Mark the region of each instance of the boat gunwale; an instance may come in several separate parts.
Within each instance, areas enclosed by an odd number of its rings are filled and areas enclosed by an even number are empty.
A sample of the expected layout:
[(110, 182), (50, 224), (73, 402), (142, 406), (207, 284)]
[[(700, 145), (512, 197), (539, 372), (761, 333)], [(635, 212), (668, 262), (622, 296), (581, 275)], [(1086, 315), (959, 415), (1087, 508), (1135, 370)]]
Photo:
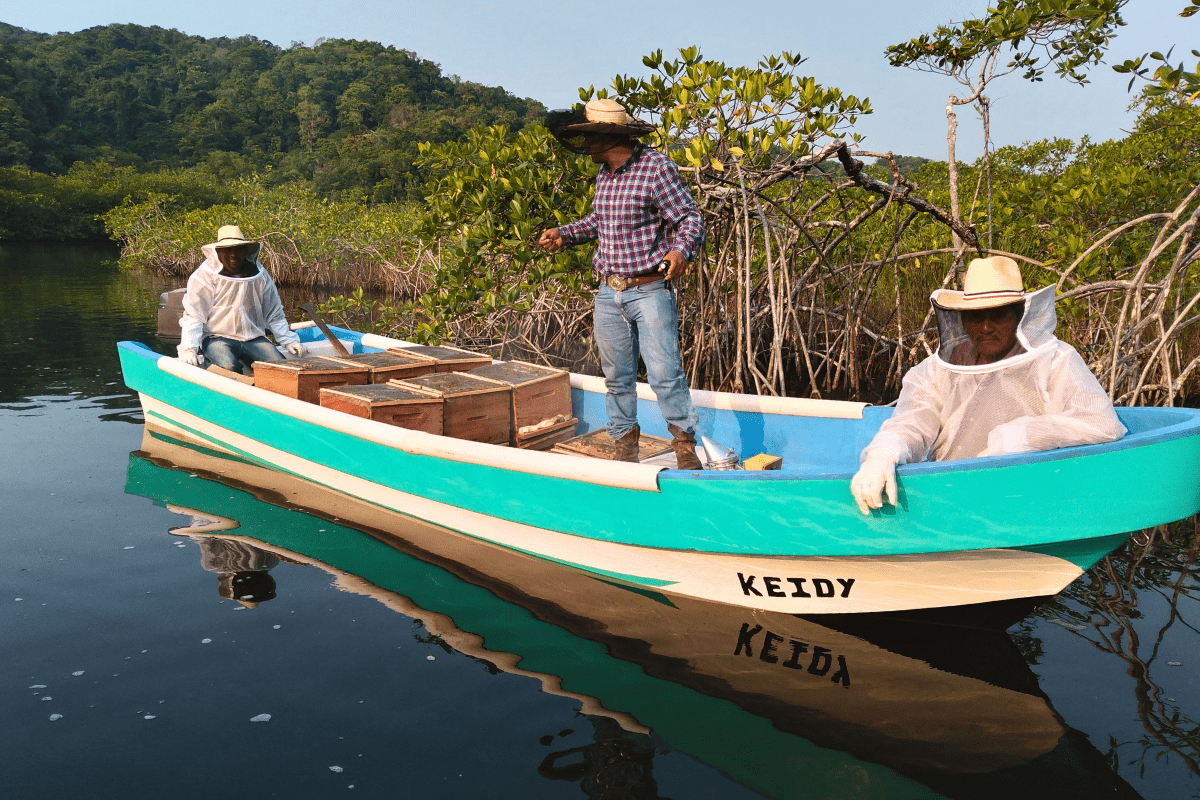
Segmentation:
[[(279, 399), (286, 406), (300, 401), (230, 380), (229, 385), (214, 383), (220, 379), (200, 368), (185, 366), (139, 342), (122, 340), (117, 346), (153, 362), (165, 373), (226, 396), (315, 425), (373, 441), (405, 452), (491, 467), (643, 491), (660, 492), (659, 481), (735, 481), (790, 482), (844, 481), (851, 479), (853, 471), (702, 470), (696, 472), (669, 468), (663, 465), (619, 463), (587, 458), (585, 467), (580, 457), (548, 452), (502, 448), (503, 462), (495, 457), (496, 445), (453, 439), (450, 449), (446, 449), (447, 438), (347, 416), (305, 402), (297, 411), (336, 414), (325, 421), (301, 417), (284, 410), (270, 407)], [(1173, 424), (1128, 435), (1113, 442), (1060, 448), (1052, 450), (936, 462), (923, 462), (899, 466), (898, 477), (986, 471), (1057, 461), (1088, 458), (1200, 435), (1200, 409), (1169, 407), (1135, 407), (1140, 414), (1177, 414), (1189, 417)], [(572, 458), (573, 475), (543, 468), (561, 458)], [(366, 436), (352, 429), (362, 425), (379, 436)], [(415, 439), (411, 442), (380, 441), (393, 438)], [(259, 403), (256, 396), (259, 391), (268, 403)], [(782, 415), (818, 418), (810, 415)], [(430, 447), (422, 446), (428, 438)], [(745, 411), (740, 413), (772, 413)]]
[[(1118, 415), (1129, 408), (1156, 416), (1177, 413), (1191, 417), (1180, 422), (1124, 436), (1112, 442), (1056, 448), (1049, 450), (934, 462), (919, 462), (898, 466), (898, 477), (988, 470), (1095, 456), (1174, 440), (1200, 434), (1200, 409), (1176, 407), (1115, 407)], [(826, 419), (863, 420), (867, 408), (884, 409), (860, 402), (773, 397), (698, 390), (691, 390), (696, 407), (755, 414)], [(658, 475), (659, 480), (684, 481), (696, 480), (719, 481), (801, 481), (850, 480), (855, 471), (795, 471), (756, 470), (700, 471), (674, 470), (667, 468)], [(343, 334), (368, 347), (406, 346), (411, 343), (402, 340), (335, 327), (339, 337)], [(595, 394), (605, 394), (604, 378), (571, 372), (571, 388)], [(786, 403), (791, 400), (798, 405), (775, 410), (754, 409), (748, 406), (764, 401)], [(654, 401), (657, 397), (647, 384), (637, 383), (639, 399)], [(832, 412), (828, 414), (812, 413), (822, 408)], [(313, 323), (306, 321), (301, 327), (312, 327)], [(746, 398), (752, 402), (739, 402), (738, 398)]]

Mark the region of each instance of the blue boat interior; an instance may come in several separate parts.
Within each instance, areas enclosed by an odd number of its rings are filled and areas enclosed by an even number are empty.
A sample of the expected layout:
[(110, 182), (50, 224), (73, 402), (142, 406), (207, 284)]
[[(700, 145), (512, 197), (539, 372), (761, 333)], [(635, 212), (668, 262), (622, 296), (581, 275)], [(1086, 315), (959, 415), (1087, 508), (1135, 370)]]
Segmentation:
[[(857, 470), (861, 452), (893, 410), (889, 407), (864, 407), (861, 420), (772, 414), (700, 408), (700, 433), (736, 451), (742, 459), (761, 453), (782, 457), (784, 463), (779, 471), (757, 472), (734, 471), (693, 473), (671, 470), (660, 476), (667, 479), (754, 480), (849, 477)], [(1200, 409), (1136, 407), (1117, 409), (1117, 413), (1129, 433), (1117, 442), (1040, 452), (942, 462), (928, 462), (901, 467), (901, 474), (982, 469), (1064, 458), (1073, 458), (1109, 450), (1124, 449), (1162, 440), (1195, 434), (1200, 425)], [(572, 389), (573, 414), (579, 419), (577, 435), (603, 428), (606, 418), (603, 394)], [(655, 401), (639, 400), (639, 419), (643, 434), (671, 438)], [(341, 328), (331, 329), (354, 353), (379, 352), (379, 348), (363, 347), (360, 333)], [(314, 327), (297, 330), (302, 342), (325, 341), (320, 330)], [(145, 356), (159, 357), (143, 347)]]

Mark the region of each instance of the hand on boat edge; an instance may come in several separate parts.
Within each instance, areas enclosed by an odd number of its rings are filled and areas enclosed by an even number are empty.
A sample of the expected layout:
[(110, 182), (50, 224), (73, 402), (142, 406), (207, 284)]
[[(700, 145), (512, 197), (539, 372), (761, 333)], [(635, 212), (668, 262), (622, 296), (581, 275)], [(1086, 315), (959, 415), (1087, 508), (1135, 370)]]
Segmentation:
[(851, 480), (850, 490), (862, 514), (869, 515), (871, 510), (882, 508), (884, 495), (891, 506), (898, 506), (898, 492), (896, 474), (896, 460), (891, 454), (878, 450), (870, 452), (858, 471)]

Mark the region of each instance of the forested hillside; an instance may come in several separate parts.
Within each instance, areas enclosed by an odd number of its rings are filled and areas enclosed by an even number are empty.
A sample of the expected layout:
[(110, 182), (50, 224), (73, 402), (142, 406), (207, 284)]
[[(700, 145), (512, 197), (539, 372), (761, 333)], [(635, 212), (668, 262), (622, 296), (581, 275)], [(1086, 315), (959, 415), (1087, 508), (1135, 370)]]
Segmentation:
[(17, 167), (40, 173), (64, 173), (76, 162), (104, 161), (148, 171), (199, 166), (221, 178), (256, 170), (274, 184), (303, 179), (324, 195), (360, 189), (374, 202), (417, 197), (422, 182), (413, 164), (419, 141), (453, 141), (476, 125), (506, 124), (516, 129), (543, 116), (544, 108), (535, 101), (442, 74), (438, 65), (411, 52), (368, 42), (335, 39), (286, 49), (251, 36), (207, 39), (157, 27), (114, 25), (49, 36), (0, 23), (0, 167)]

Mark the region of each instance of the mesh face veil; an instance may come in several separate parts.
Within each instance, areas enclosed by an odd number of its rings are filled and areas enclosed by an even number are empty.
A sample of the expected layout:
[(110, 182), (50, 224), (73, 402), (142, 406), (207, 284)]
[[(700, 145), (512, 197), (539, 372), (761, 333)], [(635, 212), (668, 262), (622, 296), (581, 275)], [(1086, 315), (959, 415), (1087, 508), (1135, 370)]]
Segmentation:
[[(977, 366), (966, 361), (963, 353), (969, 351), (971, 343), (962, 321), (962, 312), (934, 305), (939, 331), (939, 347), (936, 355), (945, 367), (954, 371), (969, 372), (988, 372), (1004, 369), (1014, 365), (1011, 357), (989, 364)], [(1054, 286), (1049, 286), (1025, 296), (1023, 314), (1015, 332), (1019, 348), (1014, 355), (1026, 353), (1053, 342), (1057, 322), (1054, 305)]]
[(548, 112), (544, 124), (559, 144), (569, 151), (583, 155), (590, 155), (590, 153), (582, 149), (583, 133), (566, 133), (565, 128), (570, 125), (575, 125), (587, 122), (583, 107), (572, 109), (561, 109)]

